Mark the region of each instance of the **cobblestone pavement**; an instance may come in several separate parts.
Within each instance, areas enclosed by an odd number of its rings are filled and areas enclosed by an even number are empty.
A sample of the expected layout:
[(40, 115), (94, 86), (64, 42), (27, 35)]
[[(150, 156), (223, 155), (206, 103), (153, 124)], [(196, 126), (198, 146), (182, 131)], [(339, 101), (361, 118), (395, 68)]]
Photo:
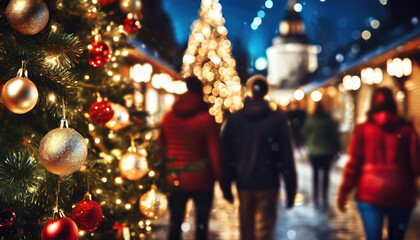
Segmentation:
[[(349, 211), (344, 214), (338, 211), (335, 207), (335, 200), (336, 192), (341, 176), (341, 167), (334, 167), (331, 174), (330, 200), (331, 206), (327, 211), (319, 211), (314, 208), (311, 199), (311, 180), (312, 174), (310, 166), (304, 158), (300, 158), (297, 164), (297, 168), (299, 179), (298, 198), (297, 196), (296, 205), (293, 209), (289, 210), (284, 209), (281, 205), (284, 200), (281, 199), (278, 215), (278, 219), (275, 231), (275, 240), (355, 240), (364, 239), (363, 231), (360, 218), (355, 207), (355, 203), (351, 201)], [(239, 239), (238, 207), (239, 203), (236, 198), (234, 204), (229, 204), (222, 198), (222, 194), (219, 188), (216, 188), (215, 197), (210, 221), (209, 232), (209, 239), (214, 240), (235, 240)], [(194, 209), (190, 201), (187, 210), (185, 222), (182, 227), (184, 240), (194, 240)], [(406, 240), (415, 240), (420, 239), (420, 206), (415, 211), (411, 220), (407, 234)], [(166, 239), (166, 231), (162, 231), (154, 234), (154, 239)], [(160, 219), (161, 223), (168, 222), (169, 216)]]

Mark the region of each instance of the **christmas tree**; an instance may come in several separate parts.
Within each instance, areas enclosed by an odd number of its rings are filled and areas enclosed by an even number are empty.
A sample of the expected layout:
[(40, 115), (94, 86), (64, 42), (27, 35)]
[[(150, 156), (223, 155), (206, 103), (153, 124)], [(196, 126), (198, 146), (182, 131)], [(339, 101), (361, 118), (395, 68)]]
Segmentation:
[(187, 49), (183, 58), (182, 74), (187, 77), (193, 75), (197, 76), (205, 85), (203, 90), (205, 94), (205, 100), (211, 103), (210, 114), (214, 115), (217, 122), (220, 123), (223, 121), (223, 113), (226, 108), (231, 112), (242, 107), (241, 88), (240, 80), (235, 69), (236, 63), (231, 53), (231, 43), (227, 38), (228, 31), (224, 25), (225, 21), (221, 13), (222, 8), (218, 0), (202, 0), (198, 19), (192, 24), (192, 32), (190, 36)]
[[(56, 0), (0, 0), (0, 78), (2, 101), (0, 105), (0, 239), (42, 239), (52, 239), (57, 236), (61, 239), (130, 239), (144, 239), (152, 231), (153, 219), (160, 216), (167, 206), (166, 197), (161, 193), (169, 190), (163, 177), (169, 172), (155, 145), (156, 127), (147, 123), (147, 113), (135, 96), (142, 94), (143, 86), (131, 80), (126, 71), (134, 62), (126, 56), (136, 49), (129, 42), (141, 28), (141, 0), (135, 0)], [(61, 232), (67, 232), (66, 237), (60, 238)], [(62, 213), (74, 220), (63, 217)]]

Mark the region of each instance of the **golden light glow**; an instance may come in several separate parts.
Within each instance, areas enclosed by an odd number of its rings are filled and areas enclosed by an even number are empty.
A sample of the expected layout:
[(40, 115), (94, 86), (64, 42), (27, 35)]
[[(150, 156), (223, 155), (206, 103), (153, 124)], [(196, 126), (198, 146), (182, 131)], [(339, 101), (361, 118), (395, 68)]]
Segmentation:
[(387, 71), (390, 76), (395, 76), (399, 78), (404, 77), (402, 76), (407, 76), (411, 75), (412, 71), (412, 64), (411, 59), (407, 58), (404, 58), (403, 60), (399, 58), (393, 58), (395, 59), (391, 59), (387, 60)]
[(353, 76), (347, 75), (343, 77), (342, 81), (344, 89), (348, 91), (353, 90), (353, 91), (358, 90), (361, 86), (361, 81), (360, 77), (356, 76)]
[(315, 102), (319, 102), (322, 98), (322, 93), (320, 91), (316, 90), (312, 92), (311, 95), (311, 99)]
[(305, 95), (304, 92), (300, 89), (296, 89), (298, 90), (295, 90), (294, 94), (294, 98), (299, 101), (303, 99)]

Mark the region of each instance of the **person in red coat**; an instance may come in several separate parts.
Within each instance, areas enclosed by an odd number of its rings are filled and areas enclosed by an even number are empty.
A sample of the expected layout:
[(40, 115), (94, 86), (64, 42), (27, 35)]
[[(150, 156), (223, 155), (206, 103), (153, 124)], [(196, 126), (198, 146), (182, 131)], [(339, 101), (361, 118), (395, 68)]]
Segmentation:
[(356, 126), (350, 141), (348, 151), (349, 159), (344, 170), (342, 181), (338, 194), (337, 203), (340, 210), (345, 212), (348, 195), (353, 189), (357, 189), (357, 194), (358, 207), (363, 223), (367, 240), (382, 240), (382, 228), (383, 220), (386, 216), (389, 221), (388, 235), (390, 240), (404, 240), (405, 231), (412, 211), (415, 205), (416, 187), (416, 179), (420, 174), (420, 150), (418, 137), (413, 126), (397, 115), (397, 107), (391, 90), (387, 88), (377, 88), (373, 94), (367, 122)]
[(207, 239), (208, 224), (213, 197), (213, 191), (215, 180), (219, 178), (220, 174), (219, 151), (219, 125), (215, 122), (214, 117), (209, 114), (209, 106), (203, 100), (202, 84), (200, 80), (195, 77), (188, 77), (186, 81), (188, 92), (179, 96), (173, 105), (172, 110), (166, 113), (162, 121), (159, 142), (164, 149), (166, 156), (174, 160), (168, 164), (168, 167), (181, 169), (195, 166), (193, 171), (183, 171), (175, 177), (171, 175), (167, 177), (168, 181), (178, 187), (169, 197), (169, 205), (171, 216), (171, 223), (169, 235), (169, 240), (181, 239), (181, 225), (184, 219), (186, 204), (188, 199), (192, 198), (196, 209), (196, 239)]

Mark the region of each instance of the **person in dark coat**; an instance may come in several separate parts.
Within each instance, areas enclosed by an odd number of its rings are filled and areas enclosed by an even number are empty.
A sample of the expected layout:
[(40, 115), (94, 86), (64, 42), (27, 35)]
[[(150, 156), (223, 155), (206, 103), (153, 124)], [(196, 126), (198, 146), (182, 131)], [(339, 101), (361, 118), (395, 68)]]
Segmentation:
[(288, 111), (286, 112), (286, 116), (288, 117), (290, 124), (292, 132), (294, 143), (296, 148), (300, 149), (304, 144), (304, 141), (302, 135), (302, 128), (306, 118), (307, 118), (305, 111), (300, 108), (299, 103), (298, 101), (294, 101), (290, 103)]
[(195, 77), (186, 78), (188, 92), (179, 96), (173, 105), (172, 110), (166, 113), (162, 120), (159, 141), (159, 145), (164, 148), (166, 156), (174, 160), (167, 166), (173, 168), (183, 168), (194, 165), (205, 165), (196, 171), (183, 171), (175, 177), (171, 175), (167, 177), (168, 181), (178, 187), (169, 197), (169, 205), (171, 216), (169, 238), (171, 240), (181, 239), (181, 225), (184, 219), (186, 204), (189, 198), (193, 199), (196, 210), (196, 239), (207, 239), (208, 225), (213, 196), (213, 191), (215, 180), (220, 177), (220, 162), (219, 158), (220, 132), (219, 125), (215, 122), (214, 117), (208, 113), (209, 107), (203, 100), (202, 84), (200, 80)]
[(349, 194), (353, 189), (357, 189), (357, 197), (358, 207), (363, 223), (367, 240), (382, 240), (382, 230), (384, 218), (388, 218), (388, 240), (403, 240), (409, 219), (416, 202), (416, 186), (415, 181), (420, 175), (420, 153), (419, 140), (414, 127), (397, 114), (397, 107), (391, 90), (387, 88), (377, 88), (373, 94), (367, 121), (355, 127), (348, 148), (348, 154), (349, 158), (344, 170), (342, 180), (337, 199), (338, 208), (342, 211), (346, 211), (346, 205)]
[[(313, 200), (316, 207), (321, 207), (319, 200), (321, 199), (322, 207), (325, 211), (328, 207), (328, 198), (329, 178), (330, 180), (329, 174), (333, 160), (337, 157), (340, 150), (340, 141), (337, 126), (329, 114), (325, 112), (321, 102), (318, 102), (316, 106), (314, 114), (310, 115), (304, 122), (302, 130), (302, 135), (306, 144), (309, 153), (309, 157), (313, 171)], [(319, 183), (322, 175), (322, 180), (321, 196), (319, 193)]]
[(231, 184), (235, 181), (238, 190), (240, 207), (239, 211), (240, 219), (240, 232), (242, 240), (248, 240), (273, 239), (273, 232), (277, 216), (277, 208), (281, 174), (286, 182), (287, 202), (287, 208), (291, 208), (294, 204), (294, 200), (296, 192), (296, 174), (293, 155), (287, 123), (287, 119), (282, 115), (270, 109), (268, 102), (263, 99), (268, 92), (268, 85), (266, 79), (262, 76), (256, 76), (248, 80), (247, 87), (252, 93), (252, 97), (246, 97), (243, 109), (229, 116), (226, 120), (222, 135), (221, 155), (222, 171), (221, 187), (225, 199), (232, 203), (233, 197), (231, 190)]

